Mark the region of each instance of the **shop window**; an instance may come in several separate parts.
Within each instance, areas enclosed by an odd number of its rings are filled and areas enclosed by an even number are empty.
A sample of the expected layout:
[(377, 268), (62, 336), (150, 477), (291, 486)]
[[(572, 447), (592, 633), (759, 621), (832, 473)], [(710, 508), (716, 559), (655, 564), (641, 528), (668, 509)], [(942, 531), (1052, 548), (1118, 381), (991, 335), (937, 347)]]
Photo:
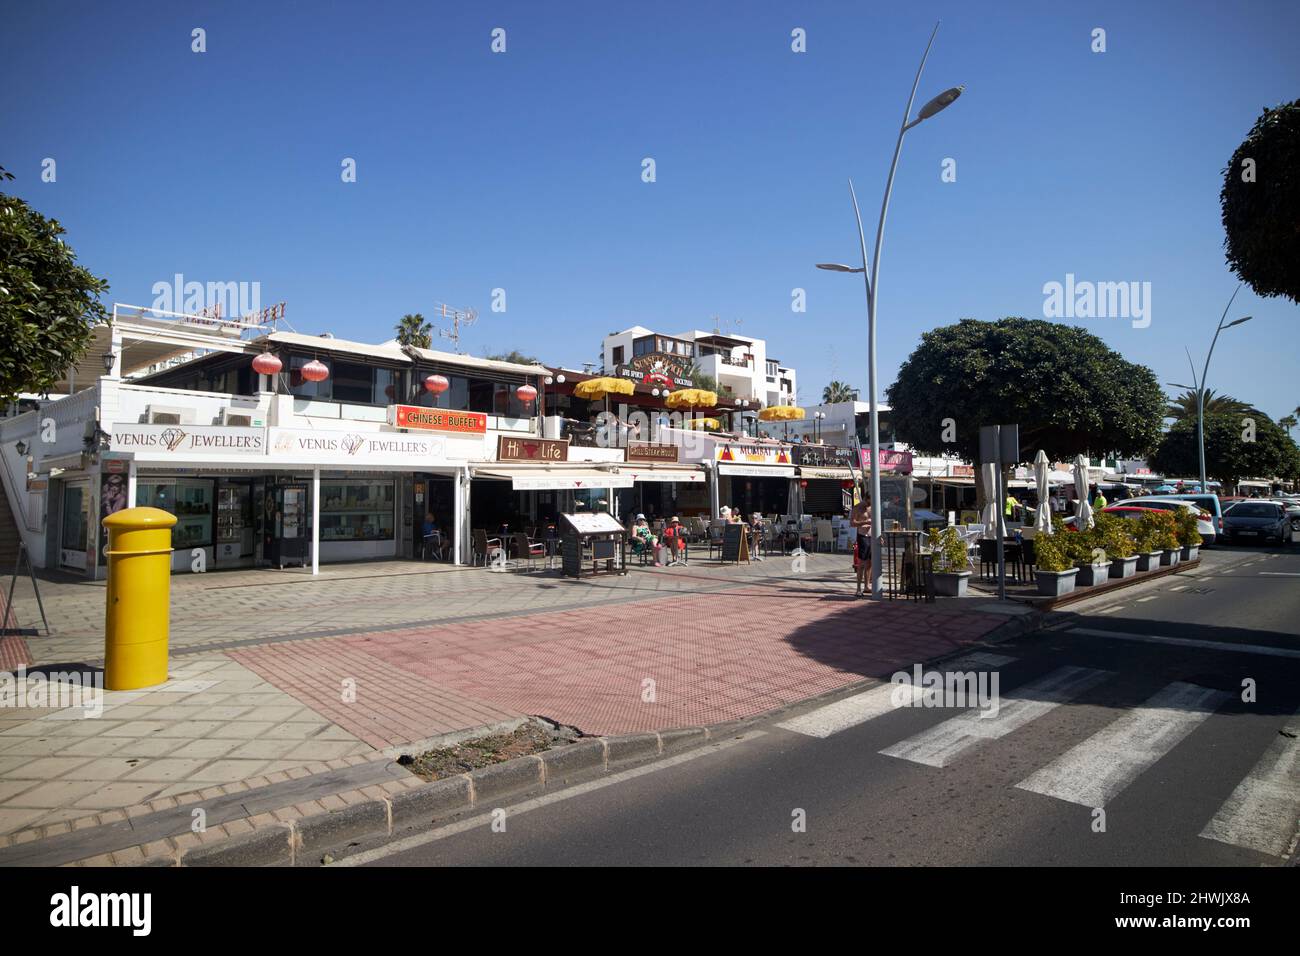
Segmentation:
[(332, 399), (338, 403), (370, 404), (374, 397), (374, 368), (365, 365), (346, 362), (336, 362), (332, 365), (330, 378), (333, 382)]
[(296, 397), (326, 401), (330, 400), (333, 375), (319, 382), (314, 382), (304, 379), (301, 373), (301, 368), (313, 360), (313, 356), (293, 355), (290, 359), (289, 377), (290, 391)]
[(395, 483), (391, 480), (321, 482), (320, 539), (324, 541), (359, 541), (390, 540), (394, 538), (395, 517)]
[(624, 364), (624, 346), (617, 346), (612, 349), (612, 362), (614, 366), (618, 366)]
[(172, 547), (179, 550), (212, 545), (213, 509), (213, 482), (209, 479), (165, 479), (151, 481), (141, 480), (137, 482), (137, 506), (155, 507), (175, 515), (178, 521), (172, 530)]

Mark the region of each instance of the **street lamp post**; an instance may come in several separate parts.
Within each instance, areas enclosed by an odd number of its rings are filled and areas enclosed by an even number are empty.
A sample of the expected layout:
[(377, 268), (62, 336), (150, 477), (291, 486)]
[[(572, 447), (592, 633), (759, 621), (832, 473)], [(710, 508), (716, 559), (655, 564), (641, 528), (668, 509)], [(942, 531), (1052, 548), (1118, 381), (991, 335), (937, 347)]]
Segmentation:
[[(1197, 398), (1197, 426), (1200, 486), (1202, 493), (1208, 492), (1207, 474), (1205, 456), (1204, 429), (1204, 406), (1206, 378), (1208, 374), (1208, 368), (1219, 334), (1223, 331), (1250, 321), (1253, 316), (1244, 316), (1224, 325), (1227, 314), (1241, 287), (1240, 283), (1231, 296), (1218, 324), (1199, 379), (1197, 380), (1193, 364), (1191, 369), (1193, 376), (1193, 389)], [(1188, 386), (1171, 383), (1176, 387), (1187, 388)], [(1189, 365), (1191, 365), (1191, 356), (1188, 352)]]
[(909, 121), (919, 82), (939, 25), (937, 22), (922, 57), (907, 103), (900, 128), (883, 198), (870, 271), (867, 267), (867, 250), (860, 212), (851, 178), (849, 187), (860, 239), (862, 268), (855, 268), (836, 263), (818, 263), (817, 268), (832, 271), (863, 274), (866, 290), (868, 318), (869, 404), (871, 462), (870, 492), (872, 520), (871, 529), (872, 599), (882, 599), (880, 540), (882, 525), (877, 387), (876, 336), (877, 297), (879, 289), (879, 272), (885, 222), (904, 135), (910, 129), (949, 106), (963, 93), (964, 86), (950, 88), (927, 102), (918, 113), (916, 119)]

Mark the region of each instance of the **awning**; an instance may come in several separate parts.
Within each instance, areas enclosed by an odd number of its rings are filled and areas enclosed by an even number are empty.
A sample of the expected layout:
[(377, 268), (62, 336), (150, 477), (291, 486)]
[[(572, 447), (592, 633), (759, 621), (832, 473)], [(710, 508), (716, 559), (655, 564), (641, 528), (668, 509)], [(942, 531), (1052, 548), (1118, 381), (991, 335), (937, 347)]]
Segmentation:
[(705, 474), (702, 468), (686, 466), (624, 465), (618, 467), (620, 476), (632, 476), (635, 482), (665, 482), (704, 483)]
[(781, 466), (726, 464), (718, 464), (717, 469), (719, 475), (749, 477), (795, 478), (795, 467)]
[(515, 491), (540, 490), (572, 490), (592, 488), (632, 488), (635, 480), (631, 474), (615, 474), (595, 469), (544, 469), (495, 465), (490, 468), (474, 470), (473, 477), (511, 481)]
[(800, 466), (799, 471), (800, 476), (806, 479), (849, 480), (853, 479), (853, 472), (850, 468), (818, 467)]

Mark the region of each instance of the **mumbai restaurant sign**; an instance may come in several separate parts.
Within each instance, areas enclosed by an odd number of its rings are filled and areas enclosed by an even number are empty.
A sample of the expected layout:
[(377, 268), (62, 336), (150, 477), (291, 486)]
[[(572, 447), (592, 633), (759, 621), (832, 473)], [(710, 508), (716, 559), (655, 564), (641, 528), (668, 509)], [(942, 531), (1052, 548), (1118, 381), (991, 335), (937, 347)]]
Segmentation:
[(399, 428), (458, 433), (485, 434), (487, 429), (487, 417), (485, 413), (418, 406), (400, 405), (388, 406), (388, 423)]

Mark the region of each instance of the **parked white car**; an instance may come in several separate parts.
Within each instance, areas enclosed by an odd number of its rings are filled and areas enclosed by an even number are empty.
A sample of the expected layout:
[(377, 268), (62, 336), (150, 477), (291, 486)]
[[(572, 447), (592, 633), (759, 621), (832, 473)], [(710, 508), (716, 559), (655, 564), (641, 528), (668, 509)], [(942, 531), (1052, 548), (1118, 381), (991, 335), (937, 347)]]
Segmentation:
[(1144, 496), (1110, 503), (1116, 507), (1122, 506), (1148, 508), (1171, 511), (1189, 510), (1197, 515), (1197, 529), (1202, 538), (1202, 545), (1207, 547), (1213, 545), (1218, 537), (1218, 533), (1214, 517), (1194, 503), (1173, 497), (1151, 496)]

